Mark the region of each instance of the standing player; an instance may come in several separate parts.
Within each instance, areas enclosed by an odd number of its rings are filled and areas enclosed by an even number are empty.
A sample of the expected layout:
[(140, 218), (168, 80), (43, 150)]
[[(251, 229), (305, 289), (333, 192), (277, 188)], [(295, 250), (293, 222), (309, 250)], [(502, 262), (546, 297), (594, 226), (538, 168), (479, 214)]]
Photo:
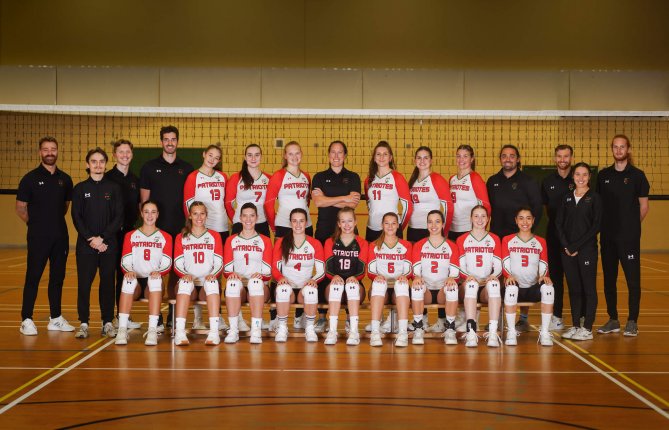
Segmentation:
[(471, 213), (472, 209), (478, 205), (484, 206), (489, 213), (491, 209), (487, 190), (484, 182), (481, 177), (475, 170), (475, 160), (473, 148), (469, 145), (460, 145), (456, 151), (456, 156), (457, 174), (451, 176), (449, 180), (451, 197), (454, 209), (453, 218), (450, 230), (448, 234), (449, 239), (455, 241), (460, 236), (472, 230)]
[(488, 211), (483, 205), (476, 205), (471, 212), (472, 230), (467, 234), (461, 235), (457, 241), (460, 257), (460, 274), (463, 279), (461, 293), (463, 293), (467, 329), (466, 340), (466, 347), (476, 347), (478, 343), (478, 337), (476, 333), (476, 306), (477, 300), (483, 303), (488, 303), (489, 321), (489, 330), (485, 335), (488, 347), (500, 347), (500, 338), (497, 333), (501, 304), (501, 291), (499, 277), (502, 271), (502, 252), (500, 240), (494, 233), (489, 233), (486, 229), (489, 219)]
[(40, 165), (25, 175), (20, 182), (16, 199), (16, 212), (20, 219), (27, 224), (27, 266), (23, 293), (21, 333), (25, 335), (37, 335), (37, 329), (33, 321), (33, 312), (40, 280), (48, 260), (50, 265), (49, 274), (48, 292), (50, 311), (50, 318), (47, 329), (51, 331), (74, 331), (74, 327), (63, 318), (61, 311), (62, 290), (69, 247), (69, 238), (67, 226), (64, 219), (71, 201), (73, 184), (70, 176), (56, 167), (58, 155), (58, 143), (54, 137), (42, 137), (39, 142)]
[(455, 329), (455, 318), (458, 302), (458, 290), (457, 279), (459, 275), (458, 261), (459, 259), (457, 246), (451, 241), (445, 238), (444, 219), (443, 211), (433, 210), (426, 215), (429, 236), (419, 241), (413, 245), (413, 272), (414, 278), (411, 290), (412, 305), (414, 314), (414, 332), (412, 344), (424, 344), (422, 315), (425, 304), (436, 302), (440, 304), (446, 303), (446, 313), (448, 324), (445, 336), (445, 344), (457, 344)]
[(100, 147), (87, 151), (86, 162), (89, 178), (75, 186), (73, 190), (72, 216), (74, 225), (78, 233), (76, 248), (78, 287), (77, 307), (81, 324), (75, 335), (76, 338), (87, 338), (89, 334), (90, 294), (92, 283), (99, 268), (99, 300), (102, 322), (102, 336), (113, 337), (117, 334), (112, 323), (114, 315), (114, 276), (117, 263), (117, 247), (122, 245), (117, 242), (117, 235), (123, 221), (123, 200), (119, 186), (104, 177), (107, 155)]
[(388, 288), (392, 289), (392, 302), (396, 305), (398, 316), (399, 330), (394, 346), (403, 347), (408, 346), (408, 310), (410, 302), (409, 293), (409, 282), (408, 278), (411, 274), (411, 262), (412, 248), (410, 243), (399, 238), (397, 234), (399, 227), (399, 216), (394, 212), (388, 212), (382, 218), (381, 224), (383, 228), (379, 237), (369, 247), (368, 277), (373, 281), (370, 292), (371, 316), (371, 329), (370, 346), (382, 346), (380, 329), (383, 307), (388, 299)]
[(240, 171), (231, 175), (226, 188), (225, 197), (225, 206), (229, 217), (232, 222), (232, 233), (237, 233), (241, 232), (243, 228), (243, 224), (240, 218), (241, 208), (245, 203), (253, 203), (257, 210), (257, 221), (255, 225), (255, 230), (259, 233), (269, 237), (270, 232), (264, 210), (264, 205), (266, 197), (267, 187), (269, 183), (269, 176), (261, 170), (260, 166), (262, 155), (262, 151), (259, 145), (255, 144), (250, 144), (245, 149), (245, 156)]
[(180, 278), (178, 285), (178, 289), (176, 305), (176, 323), (174, 343), (178, 346), (190, 344), (185, 330), (186, 318), (190, 301), (198, 299), (207, 301), (209, 317), (209, 331), (205, 344), (210, 345), (216, 345), (220, 343), (219, 329), (220, 289), (218, 279), (223, 268), (223, 247), (220, 235), (215, 231), (207, 229), (206, 225), (207, 213), (206, 204), (195, 200), (190, 206), (189, 215), (184, 228), (175, 241), (174, 260), (174, 270)]
[(120, 266), (125, 275), (119, 305), (119, 327), (115, 343), (119, 345), (126, 345), (128, 339), (129, 317), (133, 302), (139, 298), (143, 289), (149, 288), (144, 291), (144, 295), (149, 301), (149, 322), (145, 344), (150, 346), (157, 345), (158, 322), (162, 297), (162, 277), (168, 273), (172, 265), (172, 239), (170, 235), (159, 230), (155, 224), (159, 216), (157, 205), (150, 200), (141, 204), (140, 210), (143, 223), (138, 229), (128, 232), (124, 239), (122, 257)]
[(541, 302), (541, 325), (538, 342), (543, 346), (552, 346), (553, 342), (549, 327), (553, 312), (554, 292), (552, 282), (548, 276), (547, 247), (544, 239), (531, 233), (535, 219), (530, 208), (524, 207), (517, 212), (516, 221), (519, 230), (518, 234), (511, 234), (503, 238), (502, 244), (503, 270), (505, 277), (505, 292), (504, 301), (508, 331), (506, 336), (505, 345), (516, 346), (518, 333), (515, 325), (517, 302)]
[(347, 345), (358, 345), (360, 341), (358, 329), (359, 315), (359, 308), (364, 299), (365, 289), (361, 282), (365, 274), (367, 261), (368, 243), (355, 233), (356, 221), (354, 208), (346, 207), (338, 211), (336, 228), (332, 237), (325, 241), (325, 273), (330, 282), (326, 292), (330, 313), (330, 324), (325, 344), (332, 345), (337, 341), (337, 328), (339, 312), (344, 293), (350, 316), (350, 326)]
[(568, 145), (558, 145), (554, 151), (556, 171), (548, 175), (542, 182), (542, 198), (548, 217), (546, 240), (548, 248), (548, 260), (555, 291), (554, 315), (551, 321), (551, 330), (562, 330), (564, 326), (562, 319), (562, 315), (564, 291), (564, 272), (562, 264), (562, 257), (564, 246), (561, 245), (557, 232), (556, 221), (557, 213), (563, 202), (564, 196), (570, 193), (575, 188), (571, 172), (571, 166), (573, 154), (573, 148)]
[(240, 218), (242, 225), (242, 231), (229, 237), (224, 245), (224, 269), (227, 280), (226, 285), (225, 298), (230, 324), (230, 329), (224, 343), (236, 343), (239, 339), (238, 314), (241, 314), (240, 308), (242, 303), (248, 299), (250, 304), (252, 317), (251, 324), (250, 343), (262, 343), (261, 336), (263, 305), (269, 298), (269, 290), (266, 283), (270, 280), (273, 248), (269, 237), (258, 233), (255, 228), (258, 217), (256, 206), (250, 202), (246, 202), (240, 209)]
[(623, 134), (614, 136), (611, 143), (614, 164), (602, 170), (598, 176), (597, 192), (601, 195), (604, 213), (602, 219), (600, 242), (605, 296), (610, 320), (597, 330), (601, 333), (620, 332), (617, 307), (617, 288), (618, 264), (622, 265), (629, 293), (629, 313), (624, 332), (624, 336), (638, 336), (638, 321), (641, 291), (640, 280), (640, 249), (641, 223), (649, 211), (648, 197), (650, 185), (643, 171), (633, 166), (630, 139)]
[(272, 274), (277, 283), (275, 294), (275, 298), (277, 306), (278, 326), (275, 338), (275, 342), (286, 342), (288, 334), (287, 321), (290, 303), (294, 303), (296, 298), (298, 303), (303, 304), (306, 317), (305, 338), (307, 342), (315, 342), (319, 339), (314, 329), (318, 298), (317, 283), (324, 277), (324, 262), (323, 251), (321, 243), (306, 234), (308, 215), (304, 209), (296, 208), (290, 211), (289, 218), (292, 227), (285, 236), (276, 241), (273, 252)]

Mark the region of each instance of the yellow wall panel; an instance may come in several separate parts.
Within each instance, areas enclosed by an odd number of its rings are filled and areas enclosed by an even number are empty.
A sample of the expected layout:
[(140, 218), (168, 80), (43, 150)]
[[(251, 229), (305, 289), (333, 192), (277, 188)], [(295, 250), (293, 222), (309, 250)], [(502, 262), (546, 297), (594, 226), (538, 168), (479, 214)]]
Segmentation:
[(367, 109), (463, 109), (463, 72), (458, 70), (387, 70), (365, 69), (363, 73), (363, 107)]
[(669, 72), (631, 71), (573, 71), (571, 75), (571, 98), (570, 109), (579, 110), (669, 110)]
[(189, 107), (215, 107), (256, 108), (261, 106), (261, 68), (233, 69), (209, 68), (160, 68), (160, 106)]
[(58, 69), (57, 86), (57, 98), (58, 104), (69, 105), (96, 105), (119, 106), (157, 106), (159, 101), (159, 70), (155, 68), (96, 68), (64, 67)]
[(49, 105), (56, 104), (56, 67), (31, 67), (9, 66), (0, 66), (0, 103), (15, 104), (40, 104)]
[(269, 108), (275, 107), (288, 108), (337, 108), (346, 109), (362, 107), (362, 72), (358, 70), (347, 69), (343, 70), (323, 69), (264, 69), (262, 75), (262, 107)]

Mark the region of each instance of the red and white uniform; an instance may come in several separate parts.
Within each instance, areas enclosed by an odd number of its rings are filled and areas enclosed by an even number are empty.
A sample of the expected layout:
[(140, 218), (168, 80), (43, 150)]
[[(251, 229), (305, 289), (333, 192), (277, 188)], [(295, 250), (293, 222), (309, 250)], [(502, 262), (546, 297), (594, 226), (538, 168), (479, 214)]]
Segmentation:
[(137, 229), (129, 232), (125, 236), (122, 250), (121, 267), (123, 273), (134, 272), (138, 278), (147, 278), (153, 272), (160, 272), (161, 276), (167, 275), (172, 265), (172, 237), (159, 229), (149, 237)]
[(269, 180), (269, 176), (263, 172), (254, 181), (250, 188), (246, 189), (239, 172), (232, 174), (229, 180), (226, 188), (225, 199), (225, 206), (228, 216), (232, 221), (232, 223), (239, 223), (241, 208), (247, 202), (253, 203), (257, 209), (257, 223), (262, 223), (267, 221), (264, 208)]
[(234, 273), (245, 279), (250, 279), (253, 274), (258, 273), (262, 275), (264, 281), (269, 281), (271, 277), (272, 251), (272, 245), (270, 239), (264, 235), (258, 234), (251, 238), (246, 239), (237, 234), (235, 234), (227, 238), (224, 248), (224, 268), (225, 276), (227, 277)]
[(457, 247), (452, 241), (445, 239), (437, 246), (433, 246), (427, 237), (413, 245), (413, 275), (422, 278), (428, 289), (433, 290), (439, 290), (445, 286), (445, 282), (449, 277), (456, 279), (460, 273), (458, 265), (459, 257), (459, 252)]
[(411, 258), (412, 254), (412, 246), (407, 240), (399, 239), (395, 246), (390, 247), (384, 242), (379, 249), (374, 243), (370, 243), (368, 251), (368, 276), (372, 281), (377, 276), (383, 276), (388, 282), (389, 286), (393, 285), (395, 280), (403, 275), (409, 277), (411, 276), (412, 268)]
[(417, 180), (410, 188), (410, 194), (413, 205), (413, 211), (410, 218), (409, 227), (416, 229), (427, 229), (427, 216), (430, 211), (435, 210), (439, 210), (444, 214), (445, 220), (445, 226), (444, 231), (448, 232), (452, 221), (454, 208), (451, 197), (449, 183), (440, 175), (434, 172), (421, 181)]
[(211, 275), (219, 276), (223, 268), (223, 245), (219, 234), (212, 230), (208, 230), (198, 237), (190, 233), (185, 238), (181, 232), (175, 240), (174, 265), (174, 269), (179, 277), (190, 275), (194, 278), (194, 285), (202, 285), (206, 276)]
[(449, 180), (450, 186), (451, 197), (454, 208), (453, 218), (450, 231), (457, 232), (465, 232), (472, 230), (471, 217), (471, 211), (473, 207), (480, 204), (486, 208), (489, 215), (491, 212), (491, 208), (485, 183), (479, 174), (472, 170), (470, 173), (461, 178), (456, 175), (451, 176)]
[(400, 226), (405, 227), (409, 220), (413, 209), (408, 185), (404, 177), (396, 171), (393, 170), (382, 177), (375, 176), (370, 184), (369, 178), (365, 179), (364, 185), (367, 196), (367, 203), (369, 216), (368, 221), (368, 227), (375, 231), (382, 231), (382, 218), (385, 213), (392, 212), (398, 214), (398, 204), (402, 207), (400, 219)]
[(478, 241), (471, 233), (466, 233), (458, 237), (457, 244), (460, 255), (459, 266), (462, 279), (472, 276), (482, 285), (491, 274), (498, 278), (502, 271), (502, 248), (500, 240), (498, 236), (492, 233), (488, 233), (482, 240)]
[(272, 276), (277, 281), (284, 277), (292, 284), (293, 288), (301, 288), (310, 280), (317, 282), (323, 279), (325, 273), (324, 266), (324, 254), (322, 246), (319, 241), (307, 235), (306, 240), (298, 246), (296, 246), (290, 251), (288, 261), (283, 260), (281, 249), (281, 245), (284, 238), (280, 238), (276, 241), (273, 252)]
[(200, 201), (204, 203), (207, 209), (206, 227), (217, 232), (228, 232), (228, 219), (224, 203), (227, 177), (224, 173), (215, 170), (211, 176), (206, 175), (199, 170), (195, 170), (189, 174), (184, 185), (184, 213), (188, 218), (190, 205), (195, 201)]
[(512, 275), (516, 278), (519, 288), (528, 288), (536, 284), (539, 278), (548, 275), (548, 270), (547, 247), (544, 239), (538, 236), (534, 236), (527, 242), (522, 241), (515, 233), (504, 237), (502, 244), (503, 270), (505, 276)]
[[(289, 216), (291, 211), (296, 208), (303, 208), (307, 213), (307, 227), (312, 226), (311, 217), (309, 213), (310, 183), (311, 180), (309, 175), (301, 171), (298, 176), (294, 176), (285, 169), (280, 169), (272, 175), (269, 181), (264, 208), (271, 229), (275, 231), (275, 226), (290, 227), (290, 221)], [(275, 212), (275, 202), (278, 198), (279, 204), (279, 208)]]

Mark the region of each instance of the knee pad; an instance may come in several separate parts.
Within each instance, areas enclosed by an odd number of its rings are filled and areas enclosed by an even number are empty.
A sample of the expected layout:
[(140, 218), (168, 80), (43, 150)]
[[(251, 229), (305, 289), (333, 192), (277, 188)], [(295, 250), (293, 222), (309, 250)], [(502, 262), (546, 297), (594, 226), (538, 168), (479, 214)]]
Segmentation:
[(149, 290), (149, 292), (162, 292), (162, 278), (149, 278), (147, 284), (147, 286)]
[(486, 288), (488, 293), (488, 297), (491, 298), (500, 298), (501, 296), (501, 291), (500, 284), (498, 280), (491, 280), (486, 283)]
[(411, 288), (411, 299), (415, 301), (420, 301), (424, 300), (425, 288), (424, 286), (420, 288)]
[(249, 296), (254, 297), (260, 296), (264, 296), (264, 284), (262, 280), (258, 278), (252, 278), (248, 280), (247, 285)]
[(225, 293), (226, 297), (233, 298), (239, 298), (241, 292), (242, 284), (241, 280), (237, 279), (228, 279), (226, 282), (226, 288)]
[(358, 282), (347, 282), (345, 285), (346, 294), (347, 296), (347, 300), (352, 301), (350, 300), (355, 300), (359, 301), (360, 299), (360, 287)]
[(312, 305), (314, 304), (318, 304), (318, 289), (310, 286), (306, 286), (302, 288), (302, 295), (304, 300), (304, 304)]
[(464, 286), (465, 290), (465, 295), (463, 296), (467, 299), (472, 299), (476, 300), (478, 292), (479, 286), (478, 282), (471, 280), (467, 282), (466, 282)]
[(505, 290), (504, 303), (505, 305), (514, 306), (518, 303), (518, 299), (519, 289), (517, 286), (513, 285), (508, 285)]
[(407, 282), (403, 282), (397, 281), (394, 286), (394, 290), (396, 298), (397, 297), (405, 297), (409, 298), (410, 297), (409, 290), (409, 285)]
[(219, 284), (217, 280), (212, 280), (210, 281), (205, 281), (203, 287), (205, 291), (206, 296), (208, 296), (214, 294), (220, 294), (219, 291)]
[(124, 278), (124, 280), (122, 284), (122, 293), (130, 294), (134, 294), (137, 284), (138, 283), (136, 279), (130, 279)]
[(289, 303), (290, 301), (291, 291), (291, 287), (288, 285), (280, 285), (282, 286), (277, 286), (275, 292), (275, 297), (276, 303)]
[(541, 298), (541, 303), (544, 304), (550, 304), (550, 305), (554, 304), (555, 295), (554, 293), (554, 289), (553, 285), (549, 284), (544, 284), (540, 286)]
[(337, 283), (338, 284), (331, 283), (329, 287), (329, 292), (328, 301), (337, 302), (341, 302), (341, 300), (345, 286), (341, 284)]
[(193, 282), (186, 281), (182, 279), (180, 279), (178, 285), (178, 289), (177, 293), (180, 294), (190, 295), (192, 292), (194, 288), (194, 286)]
[(444, 287), (444, 291), (446, 299), (446, 301), (451, 302), (457, 302), (459, 298), (458, 290), (457, 289), (453, 290), (448, 290), (448, 289)]
[(372, 297), (376, 296), (380, 296), (385, 297), (385, 296), (387, 289), (387, 283), (385, 282), (374, 280), (372, 284), (372, 288), (371, 295)]

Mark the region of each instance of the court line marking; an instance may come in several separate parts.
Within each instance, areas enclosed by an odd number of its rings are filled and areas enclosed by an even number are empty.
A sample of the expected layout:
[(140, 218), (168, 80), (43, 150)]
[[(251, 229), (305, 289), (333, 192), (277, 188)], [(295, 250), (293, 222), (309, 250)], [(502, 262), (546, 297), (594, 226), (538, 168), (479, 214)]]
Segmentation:
[(640, 265), (642, 266), (639, 267), (652, 270), (665, 273), (669, 272), (669, 271), (655, 268), (647, 266)]
[(669, 263), (667, 262), (660, 261), (652, 259), (647, 258), (645, 257), (641, 257), (641, 260), (649, 261), (655, 263), (664, 265), (668, 265), (669, 267)]

